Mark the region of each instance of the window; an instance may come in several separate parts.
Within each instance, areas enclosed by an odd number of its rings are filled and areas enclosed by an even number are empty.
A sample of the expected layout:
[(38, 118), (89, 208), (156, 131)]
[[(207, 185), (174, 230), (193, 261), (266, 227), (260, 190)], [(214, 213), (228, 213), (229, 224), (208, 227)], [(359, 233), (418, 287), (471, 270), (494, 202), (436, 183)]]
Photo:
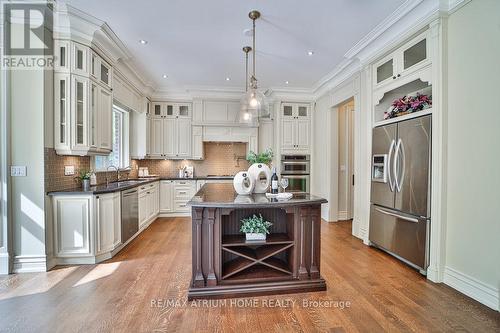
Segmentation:
[(128, 123), (129, 117), (128, 112), (122, 110), (115, 106), (114, 105), (113, 112), (112, 148), (112, 152), (107, 156), (95, 156), (93, 159), (93, 169), (97, 171), (106, 171), (109, 166), (114, 166), (118, 168), (125, 168), (130, 165), (129, 152), (129, 128)]

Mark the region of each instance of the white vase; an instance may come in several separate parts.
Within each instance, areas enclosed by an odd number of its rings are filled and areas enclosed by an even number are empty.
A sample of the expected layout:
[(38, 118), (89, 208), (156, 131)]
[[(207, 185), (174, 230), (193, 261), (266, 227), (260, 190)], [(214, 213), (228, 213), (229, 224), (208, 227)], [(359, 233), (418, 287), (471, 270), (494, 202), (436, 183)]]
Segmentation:
[(246, 233), (245, 236), (247, 241), (259, 241), (266, 240), (266, 234), (264, 233)]
[(234, 176), (233, 183), (234, 188), (238, 195), (248, 195), (252, 194), (255, 185), (255, 181), (253, 177), (251, 177), (247, 171), (242, 171), (240, 172), (239, 172)]
[(267, 192), (270, 185), (271, 179), (271, 171), (268, 165), (261, 163), (253, 163), (248, 170), (248, 174), (254, 179), (255, 183), (254, 189), (254, 193), (263, 193)]

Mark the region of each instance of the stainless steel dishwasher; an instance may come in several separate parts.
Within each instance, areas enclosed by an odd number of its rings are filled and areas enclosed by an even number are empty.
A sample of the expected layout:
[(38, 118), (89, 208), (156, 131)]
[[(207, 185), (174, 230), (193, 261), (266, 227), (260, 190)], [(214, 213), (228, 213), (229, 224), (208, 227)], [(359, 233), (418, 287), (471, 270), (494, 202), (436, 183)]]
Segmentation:
[(122, 191), (121, 194), (121, 240), (123, 244), (132, 237), (137, 232), (139, 228), (138, 195), (138, 189), (134, 187), (134, 189)]

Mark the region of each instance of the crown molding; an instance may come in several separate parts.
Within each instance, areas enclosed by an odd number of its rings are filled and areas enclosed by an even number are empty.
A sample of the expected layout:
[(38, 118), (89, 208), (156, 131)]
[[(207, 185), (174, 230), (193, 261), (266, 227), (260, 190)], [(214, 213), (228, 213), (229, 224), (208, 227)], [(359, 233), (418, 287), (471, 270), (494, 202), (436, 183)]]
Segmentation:
[(360, 51), (364, 49), (386, 31), (391, 27), (397, 23), (407, 14), (424, 1), (425, 0), (407, 0), (402, 4), (390, 15), (379, 24), (359, 41), (349, 50), (345, 53), (344, 57), (348, 59), (352, 59), (358, 55)]

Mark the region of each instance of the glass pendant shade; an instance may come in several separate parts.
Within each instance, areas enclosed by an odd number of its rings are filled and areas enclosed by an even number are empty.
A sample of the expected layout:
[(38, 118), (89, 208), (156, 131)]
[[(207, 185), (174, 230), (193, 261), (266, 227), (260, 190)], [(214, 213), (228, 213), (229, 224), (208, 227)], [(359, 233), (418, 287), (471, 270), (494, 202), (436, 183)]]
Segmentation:
[(255, 115), (260, 118), (269, 116), (270, 112), (269, 111), (269, 105), (267, 99), (264, 94), (255, 88), (250, 88), (243, 98), (241, 102), (246, 104), (248, 108), (252, 110)]
[(257, 126), (258, 124), (258, 116), (257, 109), (255, 108), (250, 107), (249, 102), (248, 98), (247, 100), (247, 95), (245, 94), (242, 98), (240, 102), (240, 107), (239, 120), (240, 124), (242, 124), (248, 126)]

